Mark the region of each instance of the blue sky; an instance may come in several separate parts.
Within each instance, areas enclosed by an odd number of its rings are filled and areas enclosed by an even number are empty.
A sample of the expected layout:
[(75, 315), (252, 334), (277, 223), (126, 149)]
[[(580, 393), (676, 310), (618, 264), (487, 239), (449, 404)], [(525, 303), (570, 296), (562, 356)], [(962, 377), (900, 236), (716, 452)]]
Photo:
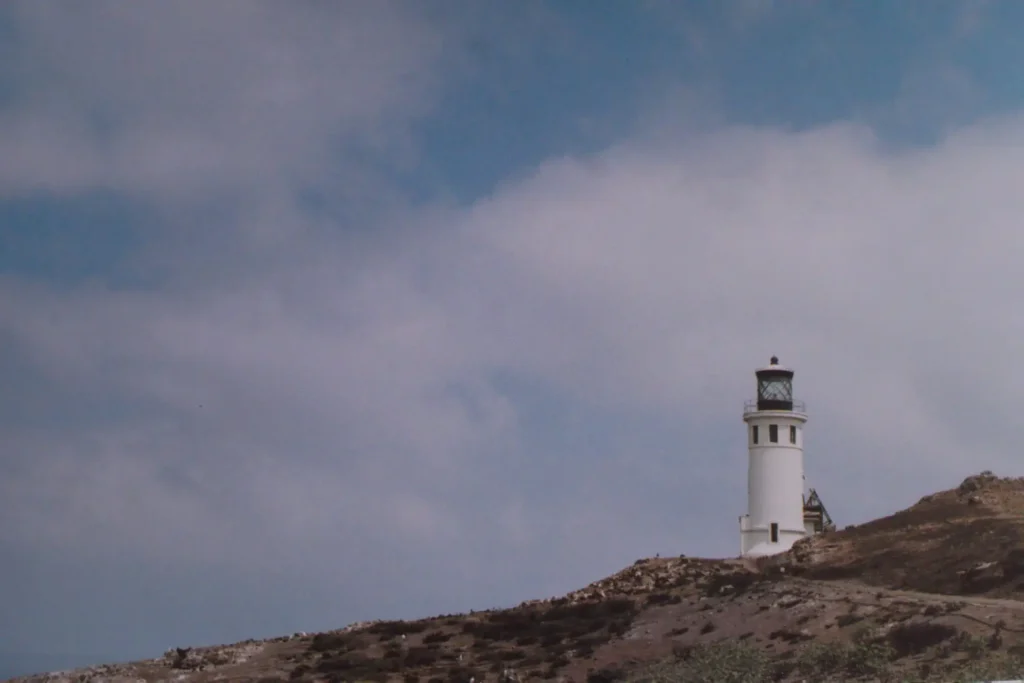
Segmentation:
[(1013, 2), (635, 2), (350, 2), (114, 3), (14, 2), (0, 8), (0, 497), (0, 604), (0, 642), (7, 651), (126, 658), (157, 655), (166, 648), (332, 628), (366, 618), (410, 617), (503, 605), (568, 591), (653, 553), (722, 556), (737, 553), (747, 466), (741, 405), (754, 394), (753, 371), (775, 353), (796, 369), (796, 392), (808, 402), (807, 475), (841, 525), (886, 514), (982, 469), (1018, 475), (1020, 287), (1024, 83), (1017, 72), (1024, 8)]

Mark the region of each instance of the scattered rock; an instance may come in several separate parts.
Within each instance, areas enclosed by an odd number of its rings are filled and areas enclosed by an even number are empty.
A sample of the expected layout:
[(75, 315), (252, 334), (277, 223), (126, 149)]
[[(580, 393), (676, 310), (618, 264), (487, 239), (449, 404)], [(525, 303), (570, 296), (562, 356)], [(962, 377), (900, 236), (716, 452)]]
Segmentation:
[(784, 609), (788, 609), (801, 604), (802, 598), (792, 595), (784, 596), (773, 604), (773, 607)]

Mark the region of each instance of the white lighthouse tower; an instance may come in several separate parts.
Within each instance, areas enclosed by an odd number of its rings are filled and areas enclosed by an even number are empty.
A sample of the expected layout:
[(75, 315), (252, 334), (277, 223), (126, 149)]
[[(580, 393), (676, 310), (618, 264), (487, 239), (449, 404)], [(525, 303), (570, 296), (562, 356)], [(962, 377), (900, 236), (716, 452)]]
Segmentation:
[(825, 520), (812, 520), (804, 500), (803, 428), (807, 420), (804, 404), (793, 399), (792, 380), (795, 372), (779, 365), (778, 358), (773, 356), (768, 366), (757, 371), (757, 399), (745, 403), (743, 419), (747, 426), (749, 456), (748, 469), (748, 513), (740, 517), (741, 553), (744, 557), (770, 555), (786, 551), (800, 538), (821, 529), (822, 521), (830, 522), (816, 494), (812, 495), (814, 509), (824, 514)]

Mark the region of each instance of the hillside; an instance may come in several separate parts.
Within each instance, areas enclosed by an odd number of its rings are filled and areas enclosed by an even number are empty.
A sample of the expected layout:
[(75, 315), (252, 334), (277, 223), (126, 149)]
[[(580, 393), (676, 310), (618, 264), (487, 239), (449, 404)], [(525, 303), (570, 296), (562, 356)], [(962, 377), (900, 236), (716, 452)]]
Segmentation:
[(966, 479), (957, 489), (936, 493), (889, 517), (800, 542), (789, 554), (760, 560), (673, 558), (642, 559), (621, 572), (561, 598), (528, 602), (511, 609), (443, 616), (412, 622), (376, 622), (313, 635), (303, 634), (217, 647), (172, 650), (161, 659), (14, 680), (35, 682), (50, 681), (345, 681), (460, 682), (550, 680), (577, 681), (654, 680), (677, 681), (976, 680), (1024, 673), (1018, 666), (1024, 643), (1024, 560), (1019, 542), (1024, 501), (1024, 479), (1001, 479), (985, 473)]
[(835, 533), (802, 541), (791, 553), (764, 561), (761, 566), (779, 565), (789, 567), (790, 574), (818, 580), (855, 579), (862, 583), (887, 588), (956, 595), (980, 595), (1021, 599), (1024, 595), (1024, 547), (1020, 544), (1024, 526), (1024, 479), (1000, 479), (988, 471), (966, 479), (955, 489), (926, 496), (913, 506), (889, 516)]

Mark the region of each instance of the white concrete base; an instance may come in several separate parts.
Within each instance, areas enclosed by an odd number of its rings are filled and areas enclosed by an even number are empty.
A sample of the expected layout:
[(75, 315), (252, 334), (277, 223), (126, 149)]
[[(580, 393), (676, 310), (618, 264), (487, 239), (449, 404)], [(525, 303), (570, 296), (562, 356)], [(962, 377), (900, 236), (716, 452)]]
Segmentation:
[(749, 515), (740, 516), (741, 544), (741, 556), (761, 556), (778, 554), (789, 550), (799, 540), (809, 535), (805, 529), (779, 529), (777, 542), (771, 542), (770, 527), (751, 528)]

